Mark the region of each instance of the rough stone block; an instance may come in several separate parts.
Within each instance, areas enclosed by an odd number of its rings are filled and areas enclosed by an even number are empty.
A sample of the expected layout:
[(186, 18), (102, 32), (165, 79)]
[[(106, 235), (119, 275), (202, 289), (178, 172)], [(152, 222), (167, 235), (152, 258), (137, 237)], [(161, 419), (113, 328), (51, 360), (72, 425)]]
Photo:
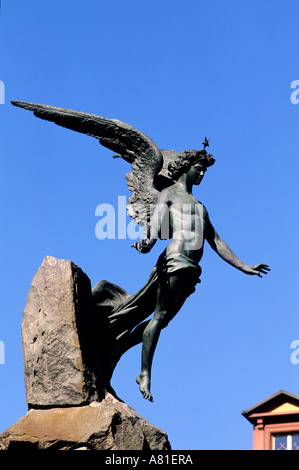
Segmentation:
[(79, 405), (103, 398), (99, 396), (97, 384), (98, 378), (90, 364), (90, 358), (93, 352), (91, 343), (90, 349), (83, 346), (89, 341), (92, 330), (90, 327), (92, 319), (90, 280), (82, 270), (70, 261), (62, 260), (47, 256), (33, 279), (23, 315), (22, 330), (22, 338), (26, 395), (28, 407), (69, 406)]
[(118, 400), (108, 393), (102, 403), (94, 402), (87, 406), (60, 408), (55, 408), (44, 410), (30, 410), (26, 415), (0, 435), (0, 450), (112, 450), (170, 450), (171, 447), (165, 432), (151, 424), (135, 412), (132, 408)]

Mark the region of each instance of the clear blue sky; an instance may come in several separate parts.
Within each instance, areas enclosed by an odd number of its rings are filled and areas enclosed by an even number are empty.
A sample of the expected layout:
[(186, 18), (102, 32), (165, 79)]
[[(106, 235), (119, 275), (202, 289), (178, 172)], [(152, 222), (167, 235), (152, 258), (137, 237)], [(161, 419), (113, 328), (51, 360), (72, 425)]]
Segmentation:
[(174, 449), (252, 449), (252, 428), (240, 412), (282, 389), (299, 395), (299, 366), (291, 362), (291, 342), (299, 339), (298, 320), (298, 183), (299, 105), (291, 103), (291, 83), (299, 78), (297, 1), (265, 0), (238, 1), (232, 0), (73, 1), (68, 0), (47, 2), (15, 0), (2, 2), (1, 19), (0, 80), (5, 84), (5, 104), (0, 104), (1, 173), (0, 195), (1, 207), (1, 307), (0, 338), (5, 347), (5, 364), (0, 364), (0, 433), (26, 414), (21, 339), (21, 320), (32, 278), (46, 255), (72, 260), (86, 272), (93, 284), (105, 278), (133, 293), (143, 285), (164, 245), (158, 243), (149, 255), (140, 255), (131, 248), (131, 240), (97, 240), (95, 208), (102, 203), (117, 204), (118, 195), (129, 196), (124, 175), (129, 169), (126, 163), (112, 158), (112, 152), (100, 146), (96, 140), (37, 119), (29, 112), (11, 106), (10, 100), (22, 100), (69, 108), (123, 120), (149, 135), (162, 149), (200, 148), (205, 135), (210, 139), (210, 149), (217, 161), (194, 194), (208, 209), (212, 222), (220, 235), (243, 261), (249, 264), (264, 262), (270, 265), (271, 273), (262, 279), (245, 275), (225, 263), (207, 245), (202, 263), (202, 282), (177, 316), (161, 336), (154, 360), (152, 390), (155, 400), (152, 404), (143, 399), (135, 382), (140, 366), (140, 348), (129, 351), (121, 360), (115, 372), (113, 385), (121, 398), (152, 423), (166, 431)]

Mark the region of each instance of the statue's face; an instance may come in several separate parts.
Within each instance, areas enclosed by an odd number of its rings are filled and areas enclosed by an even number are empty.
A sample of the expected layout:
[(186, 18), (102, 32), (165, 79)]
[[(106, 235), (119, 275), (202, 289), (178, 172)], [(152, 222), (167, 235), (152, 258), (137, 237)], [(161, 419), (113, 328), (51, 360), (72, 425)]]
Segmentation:
[(203, 178), (207, 168), (199, 164), (194, 164), (189, 170), (187, 174), (187, 176), (190, 182), (195, 185), (199, 185), (201, 182)]

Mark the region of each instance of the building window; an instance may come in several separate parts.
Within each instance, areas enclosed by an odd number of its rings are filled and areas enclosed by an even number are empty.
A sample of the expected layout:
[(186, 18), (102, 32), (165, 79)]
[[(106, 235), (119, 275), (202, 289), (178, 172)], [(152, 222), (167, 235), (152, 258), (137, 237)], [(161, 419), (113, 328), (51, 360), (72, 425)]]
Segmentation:
[(292, 436), (292, 450), (299, 450), (299, 434), (295, 434), (293, 435)]
[(299, 450), (299, 435), (298, 433), (296, 434), (288, 434), (274, 435), (273, 438), (273, 444), (272, 449), (275, 450)]

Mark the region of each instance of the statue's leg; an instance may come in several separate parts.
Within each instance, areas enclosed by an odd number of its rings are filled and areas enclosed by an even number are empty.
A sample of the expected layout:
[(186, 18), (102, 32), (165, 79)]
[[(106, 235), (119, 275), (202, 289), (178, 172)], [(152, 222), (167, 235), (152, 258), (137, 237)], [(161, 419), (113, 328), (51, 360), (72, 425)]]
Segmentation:
[(178, 311), (177, 305), (182, 305), (183, 301), (186, 276), (172, 275), (164, 282), (160, 283), (157, 294), (157, 299), (155, 312), (152, 318), (147, 325), (144, 330), (142, 338), (143, 343), (142, 348), (142, 366), (141, 371), (136, 380), (140, 387), (139, 386), (141, 392), (146, 399), (153, 401), (153, 398), (150, 391), (151, 379), (151, 371), (153, 358), (157, 343), (160, 335), (161, 329), (165, 327)]

